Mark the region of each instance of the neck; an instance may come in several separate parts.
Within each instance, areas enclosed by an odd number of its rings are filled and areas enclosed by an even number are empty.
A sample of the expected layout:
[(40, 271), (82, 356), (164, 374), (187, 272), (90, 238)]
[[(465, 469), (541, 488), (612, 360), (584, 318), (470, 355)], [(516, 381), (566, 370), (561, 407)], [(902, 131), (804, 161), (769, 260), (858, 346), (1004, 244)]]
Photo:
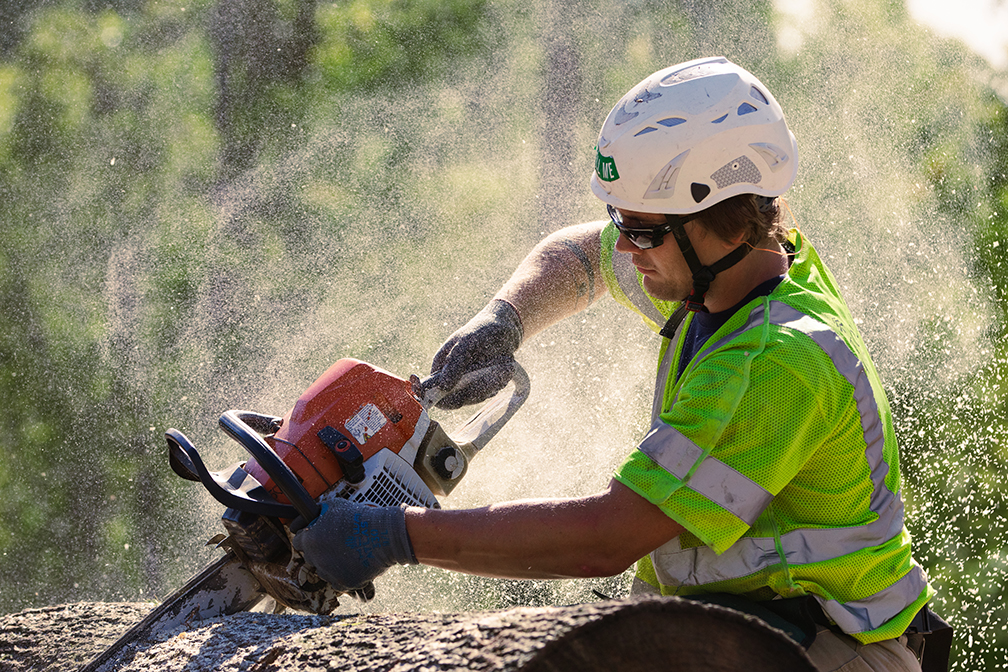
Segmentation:
[(711, 313), (718, 312), (732, 308), (754, 289), (764, 282), (787, 272), (788, 267), (786, 254), (780, 244), (772, 239), (765, 239), (738, 263), (718, 274), (712, 282), (705, 298), (705, 305)]

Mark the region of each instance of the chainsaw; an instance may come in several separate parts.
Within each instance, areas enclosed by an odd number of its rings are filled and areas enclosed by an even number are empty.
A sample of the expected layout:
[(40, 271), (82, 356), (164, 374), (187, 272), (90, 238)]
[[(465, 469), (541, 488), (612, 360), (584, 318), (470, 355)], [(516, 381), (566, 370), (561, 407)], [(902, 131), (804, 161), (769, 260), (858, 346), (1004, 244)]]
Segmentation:
[[(336, 497), (382, 506), (406, 505), (439, 508), (438, 497), (449, 495), (465, 474), (471, 461), (528, 399), (529, 377), (518, 363), (513, 364), (512, 385), (490, 400), (450, 436), (428, 413), (448, 391), (422, 384), (417, 375), (405, 380), (360, 360), (340, 359), (308, 387), (284, 417), (231, 409), (219, 417), (220, 428), (246, 450), (251, 458), (211, 473), (190, 440), (179, 429), (167, 429), (168, 459), (173, 472), (185, 479), (201, 483), (226, 509), (221, 520), (227, 534), (217, 534), (207, 543), (221, 548), (225, 554), (202, 570), (81, 670), (91, 672), (107, 667), (134, 644), (192, 622), (245, 611), (332, 613), (343, 595), (317, 576), (292, 545), (291, 522), (299, 518), (309, 522), (319, 515), (323, 501)], [(366, 601), (375, 596), (372, 584), (352, 595)], [(483, 371), (474, 371), (458, 382), (461, 387), (479, 378)]]

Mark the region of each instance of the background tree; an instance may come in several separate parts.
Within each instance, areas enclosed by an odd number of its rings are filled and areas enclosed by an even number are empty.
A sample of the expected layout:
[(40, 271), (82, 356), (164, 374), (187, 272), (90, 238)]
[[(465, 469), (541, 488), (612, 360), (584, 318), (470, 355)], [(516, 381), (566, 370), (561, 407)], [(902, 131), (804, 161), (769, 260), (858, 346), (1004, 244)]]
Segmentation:
[(293, 17), (281, 17), (281, 8), (270, 0), (219, 0), (209, 14), (208, 33), (213, 52), (216, 89), (215, 121), (223, 143), (220, 160), (221, 179), (227, 181), (253, 167), (258, 147), (265, 142), (263, 135), (276, 135), (276, 128), (297, 127), (297, 86), (291, 91), (290, 84), (299, 82), (308, 65), (309, 51), (317, 39), (315, 23), (315, 0), (298, 0), (293, 6)]

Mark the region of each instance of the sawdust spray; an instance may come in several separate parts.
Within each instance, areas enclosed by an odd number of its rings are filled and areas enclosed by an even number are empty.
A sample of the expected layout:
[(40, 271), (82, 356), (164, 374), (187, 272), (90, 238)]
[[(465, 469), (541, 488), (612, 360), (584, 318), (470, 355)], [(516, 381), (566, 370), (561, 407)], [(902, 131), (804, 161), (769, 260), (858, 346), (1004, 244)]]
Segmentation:
[[(432, 355), (447, 336), (482, 307), (539, 237), (563, 225), (605, 216), (587, 188), (595, 136), (613, 100), (657, 68), (702, 55), (723, 54), (754, 71), (776, 94), (798, 139), (801, 156), (799, 178), (787, 198), (796, 225), (814, 241), (844, 291), (884, 380), (892, 387), (902, 430), (914, 428), (911, 400), (961, 394), (954, 383), (990, 359), (991, 297), (988, 283), (973, 272), (962, 225), (946, 216), (906, 144), (925, 114), (913, 108), (925, 99), (954, 113), (954, 101), (911, 94), (919, 82), (899, 47), (923, 35), (859, 29), (858, 20), (841, 21), (821, 7), (801, 21), (784, 12), (769, 29), (748, 34), (730, 2), (716, 12), (689, 8), (671, 11), (669, 35), (636, 3), (591, 3), (562, 16), (546, 1), (521, 8), (497, 7), (492, 14), (508, 31), (509, 41), (471, 72), (453, 72), (427, 86), (311, 104), (340, 111), (305, 138), (305, 149), (275, 172), (253, 172), (218, 200), (219, 221), (208, 235), (208, 254), (226, 233), (248, 193), (291, 192), (306, 203), (306, 228), (340, 220), (338, 233), (318, 234), (324, 248), (311, 253), (320, 270), (317, 290), (294, 321), (284, 321), (280, 306), (263, 306), (258, 356), (225, 380), (194, 372), (194, 386), (215, 391), (206, 407), (187, 414), (195, 436), (207, 444), (208, 462), (226, 463), (240, 451), (215, 434), (216, 414), (233, 406), (283, 414), (311, 381), (339, 357), (357, 357), (404, 377), (426, 374)], [(532, 396), (522, 411), (475, 461), (465, 480), (442, 504), (453, 509), (518, 498), (588, 494), (599, 491), (646, 430), (658, 340), (635, 317), (606, 298), (584, 313), (526, 342), (517, 355), (532, 377)], [(516, 582), (481, 579), (420, 567), (392, 569), (377, 582), (377, 599), (365, 606), (347, 599), (340, 611), (457, 610), (592, 600), (594, 591), (625, 595), (631, 574), (599, 581)], [(968, 460), (969, 442), (938, 444), (909, 436), (903, 446), (909, 460), (934, 469), (933, 455), (946, 451), (946, 469)], [(1004, 621), (983, 604), (987, 583), (1005, 567), (1001, 556), (976, 581), (977, 614), (988, 614), (978, 631), (989, 632)], [(928, 509), (926, 493), (910, 493), (910, 515), (941, 538), (942, 509)], [(569, 97), (563, 132), (547, 129), (546, 102), (562, 94)], [(219, 505), (198, 493), (202, 506), (199, 525), (208, 537), (218, 530)], [(216, 555), (196, 544), (179, 552), (179, 563), (193, 570)], [(213, 287), (207, 284), (205, 311), (191, 325), (193, 343), (214, 318)], [(390, 160), (408, 134), (420, 138), (406, 164)], [(880, 34), (891, 42), (888, 51), (864, 40), (863, 34)], [(330, 172), (334, 152), (355, 176)], [(436, 417), (449, 430), (465, 417), (462, 413)], [(563, 179), (548, 181), (539, 168), (547, 162)], [(797, 64), (806, 50), (819, 54), (812, 66)], [(780, 69), (761, 69), (778, 49)], [(927, 558), (940, 565), (940, 539)], [(556, 82), (577, 82), (573, 98)], [(872, 25), (885, 21), (860, 3)]]

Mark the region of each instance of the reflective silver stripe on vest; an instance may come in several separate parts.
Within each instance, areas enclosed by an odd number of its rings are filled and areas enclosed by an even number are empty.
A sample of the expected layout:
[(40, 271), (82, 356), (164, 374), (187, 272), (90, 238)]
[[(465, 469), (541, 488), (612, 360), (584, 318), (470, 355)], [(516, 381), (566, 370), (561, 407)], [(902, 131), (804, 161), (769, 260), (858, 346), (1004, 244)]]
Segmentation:
[(889, 467), (884, 458), (884, 428), (869, 377), (859, 357), (851, 351), (842, 338), (826, 325), (782, 303), (771, 302), (771, 320), (783, 327), (806, 333), (829, 356), (839, 373), (844, 376), (854, 389), (854, 396), (860, 416), (866, 447), (865, 455), (870, 469), (873, 486), (870, 510), (880, 515), (893, 505), (893, 500), (898, 498), (884, 486)]
[[(678, 537), (652, 552), (655, 568), (664, 585), (700, 585), (747, 576), (768, 566), (780, 563), (782, 559), (776, 551), (774, 539), (770, 537), (741, 537), (720, 556), (707, 546), (681, 549)], [(802, 528), (779, 536), (786, 564), (805, 564), (825, 561), (868, 547), (877, 545), (901, 533), (903, 528), (903, 509), (901, 501), (896, 499), (897, 504), (885, 512), (885, 516), (865, 525), (836, 528)]]
[(645, 316), (656, 324), (660, 328), (664, 325), (667, 319), (654, 305), (639, 283), (636, 269), (633, 265), (629, 254), (618, 253), (614, 251), (612, 258), (612, 269), (618, 285), (631, 304)]
[(927, 587), (927, 577), (921, 568), (915, 565), (913, 569), (892, 585), (864, 599), (843, 603), (833, 600), (824, 600), (816, 596), (823, 609), (841, 629), (848, 633), (870, 631), (880, 627), (903, 610), (908, 605), (913, 603)]
[[(859, 357), (852, 352), (840, 336), (826, 325), (784, 303), (771, 301), (769, 323), (804, 333), (812, 339), (830, 358), (837, 370), (854, 387), (854, 396), (860, 416), (866, 447), (866, 456), (874, 486), (870, 509), (879, 514), (889, 506), (894, 495), (883, 486), (888, 472), (888, 465), (884, 460), (884, 429), (869, 378)], [(761, 304), (755, 307), (746, 323), (739, 329), (727, 335), (699, 354), (693, 361), (698, 361), (709, 353), (724, 346), (744, 332), (757, 326), (765, 320), (764, 308)]]
[(658, 426), (653, 428), (641, 443), (639, 449), (667, 471), (684, 482), (685, 486), (721, 506), (751, 526), (770, 502), (774, 496), (758, 484), (725, 463), (708, 455), (704, 457), (703, 450), (670, 425), (660, 422)]
[[(652, 411), (652, 429), (639, 446), (640, 450), (680, 480), (689, 488), (714, 502), (735, 515), (748, 525), (752, 525), (774, 496), (758, 484), (725, 463), (709, 455), (704, 457), (703, 450), (675, 429), (660, 419), (666, 386), (675, 358), (676, 347), (686, 323), (685, 319), (669, 343), (658, 371)], [(754, 327), (762, 322), (763, 309), (761, 305), (751, 316), (742, 330)], [(687, 481), (686, 476), (702, 457), (704, 458)]]
[[(771, 301), (769, 319), (771, 323), (806, 334), (831, 358), (837, 370), (851, 384), (861, 420), (873, 487), (870, 508), (879, 517), (866, 525), (824, 529), (810, 528), (795, 530), (780, 536), (781, 554), (776, 550), (774, 537), (742, 537), (719, 556), (706, 546), (682, 549), (678, 537), (652, 552), (652, 564), (661, 583), (668, 586), (697, 586), (744, 577), (771, 566), (783, 563), (797, 565), (825, 561), (881, 544), (903, 531), (903, 503), (899, 496), (889, 491), (884, 482), (889, 468), (884, 459), (884, 429), (869, 378), (860, 360), (839, 336), (826, 325), (781, 302)], [(845, 632), (862, 632), (875, 629), (914, 601), (926, 587), (926, 577), (919, 566), (914, 566), (910, 572), (888, 588), (861, 600), (843, 604), (833, 600), (820, 600), (825, 611)], [(656, 386), (655, 411), (652, 430), (641, 446), (642, 451), (660, 456), (656, 461), (664, 467), (673, 466), (681, 472), (681, 465), (703, 451), (672, 429), (668, 435), (661, 431), (659, 415), (672, 363), (663, 362)], [(759, 326), (766, 318), (762, 304), (753, 309), (745, 325), (698, 354), (694, 361), (725, 345), (745, 331)], [(657, 447), (659, 438), (669, 438), (668, 447)], [(674, 343), (669, 346), (666, 359), (672, 359)], [(672, 468), (668, 471), (681, 478)]]

